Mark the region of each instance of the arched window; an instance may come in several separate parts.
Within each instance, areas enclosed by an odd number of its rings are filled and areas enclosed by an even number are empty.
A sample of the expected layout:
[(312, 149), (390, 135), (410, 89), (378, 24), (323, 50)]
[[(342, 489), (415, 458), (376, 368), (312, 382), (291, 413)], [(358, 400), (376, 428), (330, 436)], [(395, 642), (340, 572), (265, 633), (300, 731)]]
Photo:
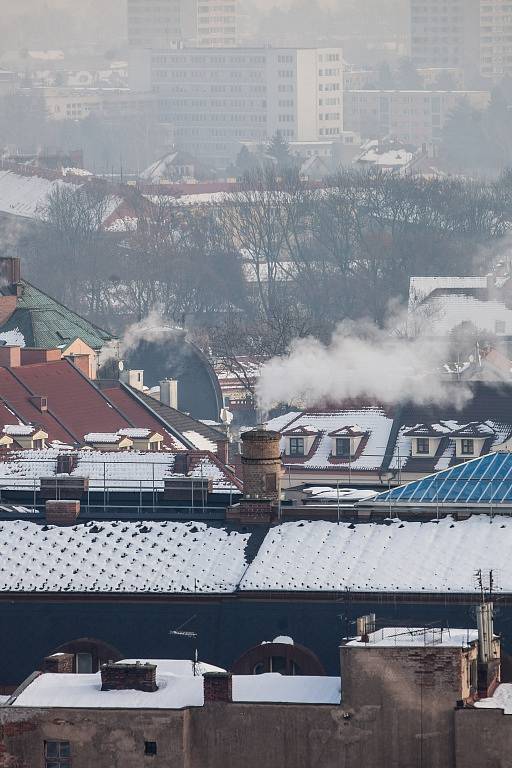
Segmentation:
[(254, 675), (272, 672), (290, 676), (299, 675), (305, 675), (324, 676), (325, 672), (321, 663), (314, 653), (305, 647), (295, 643), (289, 638), (283, 638), (279, 637), (272, 643), (265, 642), (250, 649), (239, 658), (233, 665), (232, 670), (234, 674), (245, 675)]
[(62, 645), (50, 652), (51, 654), (56, 653), (63, 653), (72, 654), (74, 658), (73, 672), (82, 674), (93, 673), (99, 671), (101, 665), (109, 661), (118, 661), (124, 657), (118, 649), (103, 641), (92, 638), (78, 638)]

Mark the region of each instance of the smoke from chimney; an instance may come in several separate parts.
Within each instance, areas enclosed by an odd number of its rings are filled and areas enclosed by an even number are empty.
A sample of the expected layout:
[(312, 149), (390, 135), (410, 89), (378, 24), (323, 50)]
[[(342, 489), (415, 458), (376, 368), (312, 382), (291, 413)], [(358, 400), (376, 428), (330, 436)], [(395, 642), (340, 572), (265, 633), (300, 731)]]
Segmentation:
[(295, 402), (309, 407), (322, 406), (363, 397), (377, 403), (391, 404), (408, 400), (420, 405), (451, 402), (456, 408), (461, 408), (471, 396), (469, 387), (460, 384), (456, 391), (447, 387), (442, 374), (442, 366), (448, 358), (448, 340), (417, 337), (413, 339), (401, 338), (368, 322), (357, 323), (341, 323), (327, 345), (313, 338), (295, 340), (286, 356), (274, 358), (263, 366), (257, 388), (258, 403), (262, 410), (267, 411), (281, 403), (291, 404)]

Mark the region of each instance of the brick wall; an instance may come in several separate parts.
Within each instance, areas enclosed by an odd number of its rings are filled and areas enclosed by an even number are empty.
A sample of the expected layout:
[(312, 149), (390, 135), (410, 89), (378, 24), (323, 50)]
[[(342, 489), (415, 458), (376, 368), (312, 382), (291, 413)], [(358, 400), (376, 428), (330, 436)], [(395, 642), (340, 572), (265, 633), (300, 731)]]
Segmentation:
[(232, 702), (232, 676), (230, 673), (216, 672), (208, 672), (203, 675), (204, 685), (204, 700), (205, 704), (220, 702), (227, 703)]
[(156, 665), (147, 663), (143, 664), (129, 664), (109, 663), (101, 666), (102, 691), (115, 690), (137, 690), (147, 692), (153, 692), (157, 690), (156, 675)]
[(75, 500), (47, 500), (45, 514), (46, 522), (51, 525), (70, 526), (75, 524), (80, 511), (80, 502)]
[(49, 673), (55, 673), (66, 674), (73, 673), (74, 662), (74, 658), (73, 654), (65, 653), (56, 653), (52, 655), (44, 658), (43, 665), (43, 671)]

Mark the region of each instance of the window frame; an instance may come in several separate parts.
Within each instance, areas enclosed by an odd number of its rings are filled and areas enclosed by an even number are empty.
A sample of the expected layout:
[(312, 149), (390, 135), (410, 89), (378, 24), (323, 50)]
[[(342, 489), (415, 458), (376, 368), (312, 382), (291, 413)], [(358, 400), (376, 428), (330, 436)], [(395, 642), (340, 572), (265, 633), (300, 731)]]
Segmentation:
[[(416, 453), (422, 455), (428, 455), (430, 452), (430, 439), (427, 437), (416, 437)], [(423, 449), (426, 445), (426, 450)]]
[[(44, 754), (45, 768), (71, 768), (72, 764), (71, 757), (71, 746), (69, 741), (59, 740), (44, 740)], [(49, 748), (50, 744), (56, 748), (56, 755), (49, 754)]]
[[(474, 439), (470, 438), (461, 438), (461, 455), (466, 456), (473, 456), (475, 451), (475, 443)], [(470, 446), (471, 450), (465, 449)]]
[(305, 442), (304, 437), (296, 436), (298, 437), (289, 437), (289, 456), (305, 456)]
[[(348, 437), (335, 437), (335, 453), (336, 457), (350, 459), (352, 455), (352, 450), (351, 439)], [(341, 451), (339, 447), (341, 443), (348, 445), (348, 451)]]

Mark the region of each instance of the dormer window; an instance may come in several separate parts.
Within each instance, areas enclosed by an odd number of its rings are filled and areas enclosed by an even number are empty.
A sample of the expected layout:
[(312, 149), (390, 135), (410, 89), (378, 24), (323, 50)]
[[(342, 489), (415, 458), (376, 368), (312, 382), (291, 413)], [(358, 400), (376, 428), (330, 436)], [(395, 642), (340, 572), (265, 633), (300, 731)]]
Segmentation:
[(350, 458), (351, 454), (351, 439), (346, 437), (339, 437), (335, 439), (336, 451), (336, 457), (346, 458)]
[(474, 439), (461, 439), (461, 454), (470, 456), (474, 455)]
[(291, 456), (304, 456), (304, 438), (300, 437), (291, 437), (289, 440), (289, 452)]
[(416, 438), (416, 454), (428, 455), (430, 452), (430, 442), (428, 438)]

